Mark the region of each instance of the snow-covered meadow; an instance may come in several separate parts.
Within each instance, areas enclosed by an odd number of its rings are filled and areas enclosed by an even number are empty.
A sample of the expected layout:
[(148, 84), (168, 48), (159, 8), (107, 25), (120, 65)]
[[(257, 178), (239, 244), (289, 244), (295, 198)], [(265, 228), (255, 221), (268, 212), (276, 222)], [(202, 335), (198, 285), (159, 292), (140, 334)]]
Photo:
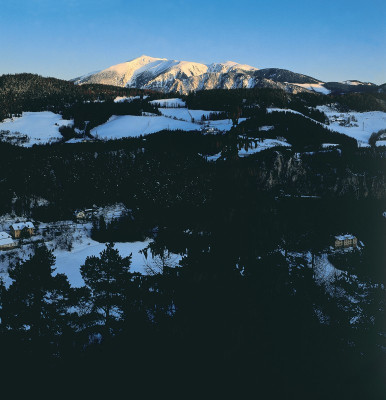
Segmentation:
[(9, 131), (17, 137), (17, 132), (28, 136), (29, 141), (21, 144), (26, 147), (29, 147), (35, 144), (45, 144), (58, 141), (62, 139), (62, 136), (59, 131), (59, 126), (66, 126), (74, 124), (72, 120), (63, 120), (61, 115), (48, 111), (41, 112), (23, 112), (21, 117), (15, 117), (11, 119), (7, 119), (0, 123), (0, 131)]
[[(344, 134), (357, 140), (359, 147), (365, 147), (369, 146), (368, 142), (371, 135), (373, 133), (386, 128), (386, 113), (381, 111), (361, 112), (355, 112), (353, 111), (342, 113), (329, 106), (317, 106), (316, 108), (321, 111), (324, 112), (329, 120), (329, 126), (316, 121), (312, 120), (328, 129)], [(268, 108), (266, 112), (279, 112), (292, 113), (304, 116), (305, 118), (312, 119), (299, 112), (290, 109)]]
[[(353, 112), (341, 113), (328, 106), (319, 106), (318, 109), (326, 114), (330, 122), (329, 129), (339, 132), (356, 139), (360, 147), (366, 146), (371, 135), (373, 133), (386, 128), (386, 113), (381, 111), (361, 112)], [(334, 117), (340, 117), (347, 121), (350, 119), (353, 126), (344, 126), (340, 125), (340, 121)]]
[[(81, 223), (77, 223), (73, 221), (59, 221), (51, 223), (43, 223), (35, 222), (36, 234), (32, 237), (19, 242), (17, 248), (6, 251), (0, 251), (0, 277), (8, 287), (12, 282), (7, 272), (9, 266), (26, 259), (31, 255), (34, 242), (44, 241), (48, 249), (52, 250), (56, 260), (54, 267), (55, 274), (62, 273), (66, 275), (72, 287), (79, 287), (85, 285), (80, 272), (80, 267), (89, 256), (98, 256), (105, 248), (107, 244), (97, 242), (91, 238), (92, 223), (88, 221)], [(143, 241), (115, 243), (115, 247), (123, 257), (132, 255), (130, 272), (138, 272), (144, 274), (151, 272), (159, 272), (160, 260), (158, 256), (153, 257), (150, 251), (145, 256), (141, 251), (152, 242), (151, 238)], [(26, 218), (4, 215), (0, 217), (0, 231), (8, 231), (11, 223), (16, 221), (25, 221)], [(116, 213), (113, 206), (99, 210), (104, 214), (106, 222), (113, 219)], [(182, 257), (175, 254), (167, 254), (167, 263), (171, 266), (176, 266)], [(119, 211), (119, 204), (114, 208)]]
[(103, 139), (116, 139), (128, 137), (136, 137), (157, 132), (164, 130), (182, 130), (189, 131), (200, 130), (200, 125), (191, 122), (176, 120), (162, 116), (142, 116), (125, 115), (121, 116), (112, 116), (107, 122), (92, 129), (91, 134), (96, 137)]

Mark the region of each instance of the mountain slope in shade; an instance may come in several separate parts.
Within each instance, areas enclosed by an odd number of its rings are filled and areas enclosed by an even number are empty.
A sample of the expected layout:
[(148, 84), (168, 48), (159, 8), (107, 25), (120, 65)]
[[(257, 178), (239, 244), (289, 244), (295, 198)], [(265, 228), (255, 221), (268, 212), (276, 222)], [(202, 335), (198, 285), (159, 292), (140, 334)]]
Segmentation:
[(156, 58), (143, 55), (130, 61), (115, 65), (101, 71), (88, 74), (72, 80), (77, 84), (103, 84), (131, 88), (150, 89), (165, 92), (178, 92), (185, 95), (191, 91), (213, 89), (227, 89), (263, 87), (282, 89), (292, 93), (303, 92), (315, 92), (325, 94), (333, 92), (347, 92), (372, 90), (376, 85), (354, 81), (336, 82), (326, 83), (309, 76), (283, 69), (275, 68), (258, 69), (251, 66), (230, 61), (222, 63), (214, 63), (209, 65), (193, 62), (173, 60), (162, 58)]

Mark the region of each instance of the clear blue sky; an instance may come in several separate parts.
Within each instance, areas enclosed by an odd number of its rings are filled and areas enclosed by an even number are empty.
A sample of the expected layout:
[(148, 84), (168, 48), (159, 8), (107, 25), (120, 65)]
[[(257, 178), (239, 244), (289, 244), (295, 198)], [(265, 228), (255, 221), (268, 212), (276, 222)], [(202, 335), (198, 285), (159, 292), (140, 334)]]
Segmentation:
[(161, 1), (141, 0), (0, 0), (0, 73), (31, 72), (68, 79), (126, 61), (144, 54), (151, 56), (208, 63), (230, 60), (247, 64), (260, 68), (279, 67), (310, 75), (325, 81), (352, 79), (382, 83), (386, 82), (386, 0), (278, 0), (274, 1), (248, 0), (165, 0)]

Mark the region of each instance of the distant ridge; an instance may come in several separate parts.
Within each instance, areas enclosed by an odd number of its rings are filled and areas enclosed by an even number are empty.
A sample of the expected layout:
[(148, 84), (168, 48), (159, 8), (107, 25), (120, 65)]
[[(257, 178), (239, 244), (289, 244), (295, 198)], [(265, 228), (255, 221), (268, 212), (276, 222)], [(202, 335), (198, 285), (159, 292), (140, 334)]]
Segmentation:
[(182, 94), (186, 94), (192, 91), (214, 89), (229, 89), (263, 87), (283, 89), (292, 93), (307, 91), (328, 94), (332, 92), (342, 93), (373, 90), (376, 85), (353, 80), (327, 83), (306, 75), (284, 69), (274, 68), (259, 69), (251, 66), (230, 61), (222, 63), (204, 64), (186, 61), (170, 60), (163, 58), (157, 58), (143, 55), (129, 61), (115, 65), (103, 70), (87, 74), (72, 80), (76, 84), (94, 83), (99, 84), (112, 85), (121, 87), (157, 90), (163, 92), (178, 92)]

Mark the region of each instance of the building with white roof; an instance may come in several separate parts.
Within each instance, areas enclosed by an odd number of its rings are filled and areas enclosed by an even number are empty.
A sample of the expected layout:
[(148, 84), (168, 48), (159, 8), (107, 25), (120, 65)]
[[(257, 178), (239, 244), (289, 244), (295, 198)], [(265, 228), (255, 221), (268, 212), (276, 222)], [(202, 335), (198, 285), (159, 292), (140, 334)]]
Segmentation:
[(343, 248), (352, 247), (357, 247), (357, 239), (354, 235), (348, 234), (344, 234), (346, 235), (339, 235), (335, 236), (335, 248), (340, 248), (345, 247)]
[(0, 232), (0, 250), (8, 249), (12, 248), (16, 246), (16, 244), (13, 240), (10, 235), (5, 232)]
[(14, 238), (18, 238), (22, 235), (23, 231), (26, 235), (32, 236), (34, 234), (34, 230), (35, 228), (33, 223), (29, 221), (25, 222), (16, 223), (11, 225), (10, 228), (11, 233)]

